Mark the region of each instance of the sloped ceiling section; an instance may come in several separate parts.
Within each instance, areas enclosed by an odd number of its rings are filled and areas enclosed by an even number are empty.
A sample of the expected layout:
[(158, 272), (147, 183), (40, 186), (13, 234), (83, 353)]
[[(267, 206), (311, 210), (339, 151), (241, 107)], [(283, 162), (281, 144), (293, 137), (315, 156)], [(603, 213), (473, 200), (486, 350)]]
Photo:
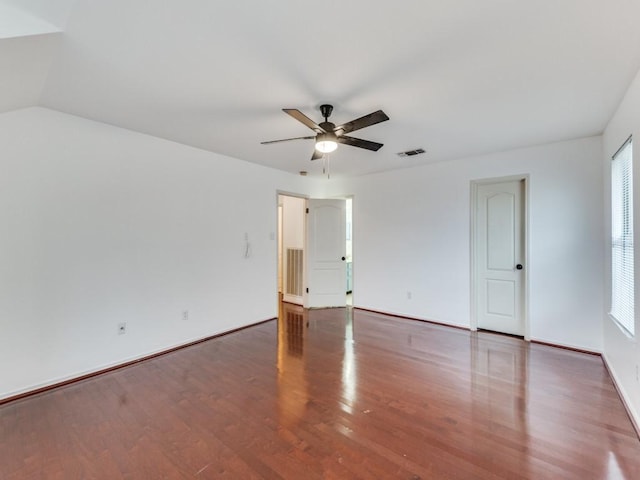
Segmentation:
[(23, 15), (31, 16), (39, 22), (47, 24), (54, 27), (58, 31), (64, 30), (73, 7), (77, 0), (0, 0), (0, 8), (4, 5), (19, 11)]
[(38, 105), (47, 76), (55, 53), (60, 40), (61, 33), (60, 28), (45, 20), (5, 2), (0, 4), (0, 112)]
[[(235, 0), (165, 0), (159, 3), (140, 0), (78, 1), (8, 0), (54, 25), (65, 24), (63, 39), (39, 103), (43, 106), (288, 171), (308, 170), (311, 175), (321, 175), (322, 161), (311, 162), (312, 140), (263, 145), (260, 141), (307, 135), (311, 132), (280, 110), (295, 107), (318, 122), (321, 102), (335, 105), (332, 121), (339, 124), (382, 108), (392, 119), (353, 135), (386, 144), (376, 153), (342, 145), (331, 157), (332, 175), (355, 175), (597, 134), (602, 131), (640, 66), (640, 33), (635, 20), (640, 17), (640, 3), (636, 0), (541, 0), (533, 3), (508, 0), (434, 0), (389, 2), (365, 0), (311, 2), (307, 0)], [(36, 46), (24, 43), (6, 48), (23, 59), (17, 66), (25, 75)], [(423, 147), (427, 154), (399, 159), (395, 153)], [(33, 62), (43, 65), (47, 46), (42, 44)]]
[(0, 39), (0, 112), (8, 111), (38, 105), (54, 54), (60, 39), (58, 34), (45, 34), (47, 35), (26, 36)]
[(24, 11), (5, 3), (0, 3), (0, 39), (60, 32), (60, 29), (52, 24)]

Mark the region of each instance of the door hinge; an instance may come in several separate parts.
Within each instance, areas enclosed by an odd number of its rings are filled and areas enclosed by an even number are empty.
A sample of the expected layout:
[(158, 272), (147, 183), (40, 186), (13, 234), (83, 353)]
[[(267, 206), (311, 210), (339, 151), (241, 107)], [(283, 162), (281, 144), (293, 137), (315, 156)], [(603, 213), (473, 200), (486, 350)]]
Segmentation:
[(308, 286), (306, 289), (306, 293), (309, 293), (309, 289)]
[(306, 208), (306, 212), (308, 215), (309, 211), (309, 208)]

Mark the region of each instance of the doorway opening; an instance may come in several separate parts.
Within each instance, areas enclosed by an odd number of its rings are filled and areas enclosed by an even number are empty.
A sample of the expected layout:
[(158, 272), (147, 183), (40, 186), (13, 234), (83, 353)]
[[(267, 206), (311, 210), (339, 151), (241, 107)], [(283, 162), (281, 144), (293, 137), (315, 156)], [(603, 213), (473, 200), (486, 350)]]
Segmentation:
[(346, 198), (346, 247), (345, 245), (346, 252), (346, 267), (347, 283), (346, 292), (347, 296), (346, 301), (347, 306), (353, 306), (353, 254), (352, 231), (353, 207), (352, 198)]
[(278, 298), (285, 302), (309, 308), (338, 307), (352, 304), (353, 281), (352, 212), (352, 199), (310, 199), (298, 196), (278, 193), (277, 197), (278, 267)]
[(306, 198), (278, 194), (278, 287), (279, 299), (287, 303), (305, 306), (305, 272), (306, 216)]

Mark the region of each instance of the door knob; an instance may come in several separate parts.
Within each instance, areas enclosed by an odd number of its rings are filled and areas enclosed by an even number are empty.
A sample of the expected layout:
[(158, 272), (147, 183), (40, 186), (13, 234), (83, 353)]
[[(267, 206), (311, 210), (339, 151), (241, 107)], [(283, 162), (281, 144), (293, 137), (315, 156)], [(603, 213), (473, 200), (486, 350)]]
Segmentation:
[(342, 259), (340, 260), (345, 261), (346, 258), (344, 256), (340, 258)]
[(517, 270), (521, 270), (523, 269), (523, 265), (521, 264), (517, 264), (516, 267)]

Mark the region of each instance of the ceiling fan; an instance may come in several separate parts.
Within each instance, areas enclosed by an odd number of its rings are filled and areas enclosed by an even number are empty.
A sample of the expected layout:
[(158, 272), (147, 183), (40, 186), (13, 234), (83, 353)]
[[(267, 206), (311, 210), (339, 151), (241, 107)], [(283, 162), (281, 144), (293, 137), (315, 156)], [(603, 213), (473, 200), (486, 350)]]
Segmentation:
[(283, 111), (314, 131), (316, 135), (261, 142), (261, 144), (269, 144), (294, 140), (309, 139), (315, 139), (316, 143), (314, 152), (310, 160), (315, 160), (321, 158), (325, 153), (329, 153), (337, 149), (338, 143), (362, 148), (373, 151), (379, 150), (383, 144), (348, 136), (345, 134), (389, 120), (389, 117), (381, 110), (369, 114), (338, 126), (328, 120), (333, 110), (333, 106), (328, 104), (324, 104), (320, 106), (320, 111), (325, 121), (317, 124), (297, 109), (283, 109)]

